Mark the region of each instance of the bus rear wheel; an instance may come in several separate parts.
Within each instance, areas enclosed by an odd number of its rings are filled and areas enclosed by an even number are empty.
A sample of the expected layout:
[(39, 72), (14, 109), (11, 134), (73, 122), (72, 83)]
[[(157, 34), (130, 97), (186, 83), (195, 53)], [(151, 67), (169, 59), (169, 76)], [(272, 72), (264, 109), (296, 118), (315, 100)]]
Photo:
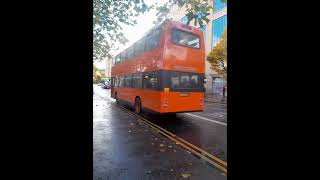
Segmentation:
[(141, 102), (140, 98), (137, 97), (135, 100), (135, 101), (134, 107), (135, 113), (140, 114), (141, 112)]
[(119, 104), (119, 99), (118, 101), (117, 93), (115, 93), (115, 99), (117, 104)]

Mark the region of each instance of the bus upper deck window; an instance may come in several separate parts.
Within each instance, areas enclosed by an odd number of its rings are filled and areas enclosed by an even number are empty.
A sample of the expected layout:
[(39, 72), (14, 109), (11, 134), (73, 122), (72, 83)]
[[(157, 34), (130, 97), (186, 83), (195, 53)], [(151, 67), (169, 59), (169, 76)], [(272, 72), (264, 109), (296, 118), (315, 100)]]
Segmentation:
[(200, 37), (194, 34), (193, 34), (186, 32), (180, 30), (174, 29), (172, 33), (172, 41), (176, 44), (199, 49), (200, 47)]
[(120, 54), (118, 54), (115, 58), (115, 64), (121, 63), (120, 62)]

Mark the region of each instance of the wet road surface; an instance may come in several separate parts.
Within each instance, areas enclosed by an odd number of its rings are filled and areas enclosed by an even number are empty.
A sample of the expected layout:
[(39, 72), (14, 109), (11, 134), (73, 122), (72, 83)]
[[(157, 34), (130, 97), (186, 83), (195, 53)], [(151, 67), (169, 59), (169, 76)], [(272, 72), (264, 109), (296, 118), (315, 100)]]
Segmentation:
[[(95, 85), (95, 90), (93, 106), (94, 114), (93, 120), (94, 136), (93, 154), (94, 164), (94, 179), (198, 179), (227, 179), (220, 171), (204, 162), (152, 129), (145, 125), (138, 122), (134, 116), (127, 113), (117, 106), (114, 100), (110, 98), (110, 90), (104, 90)], [(227, 126), (204, 120), (200, 120), (197, 117), (184, 114), (178, 114), (177, 117), (159, 117), (147, 114), (146, 117), (151, 121), (155, 123), (197, 146), (202, 148), (212, 154), (219, 155), (221, 159), (226, 160), (227, 156), (226, 149), (226, 130)], [(218, 111), (225, 112), (225, 107), (219, 107), (219, 105), (212, 105), (216, 110), (208, 108), (205, 112), (197, 113), (191, 113), (204, 118), (206, 113), (212, 114)], [(216, 121), (227, 123), (222, 116), (217, 116)]]
[(173, 133), (187, 141), (218, 157), (223, 160), (227, 162), (227, 132), (226, 128), (228, 127), (218, 124), (212, 125), (212, 122), (199, 120), (197, 117), (190, 116), (182, 114), (178, 114), (175, 118), (171, 118), (152, 116), (144, 116), (150, 121)]

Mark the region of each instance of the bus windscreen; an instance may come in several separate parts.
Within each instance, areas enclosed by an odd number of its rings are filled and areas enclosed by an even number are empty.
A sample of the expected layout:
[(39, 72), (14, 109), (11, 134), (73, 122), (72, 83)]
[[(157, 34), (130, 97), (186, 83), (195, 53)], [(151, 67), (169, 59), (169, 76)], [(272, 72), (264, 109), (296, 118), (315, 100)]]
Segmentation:
[(200, 47), (200, 40), (199, 36), (189, 33), (176, 29), (173, 29), (172, 36), (172, 41), (176, 44), (199, 49)]

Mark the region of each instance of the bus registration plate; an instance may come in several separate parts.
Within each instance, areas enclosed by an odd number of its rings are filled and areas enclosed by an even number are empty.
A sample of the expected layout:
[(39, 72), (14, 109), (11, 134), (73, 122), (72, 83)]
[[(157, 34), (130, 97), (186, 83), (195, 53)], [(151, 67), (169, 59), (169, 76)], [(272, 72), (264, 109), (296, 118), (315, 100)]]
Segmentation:
[(189, 96), (189, 93), (180, 93), (180, 96), (184, 97)]

